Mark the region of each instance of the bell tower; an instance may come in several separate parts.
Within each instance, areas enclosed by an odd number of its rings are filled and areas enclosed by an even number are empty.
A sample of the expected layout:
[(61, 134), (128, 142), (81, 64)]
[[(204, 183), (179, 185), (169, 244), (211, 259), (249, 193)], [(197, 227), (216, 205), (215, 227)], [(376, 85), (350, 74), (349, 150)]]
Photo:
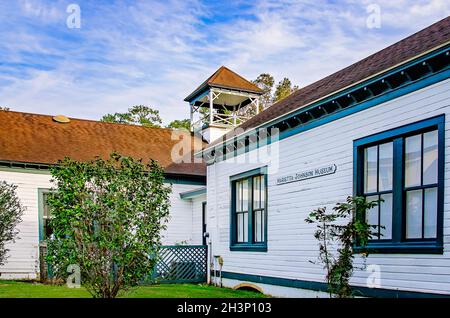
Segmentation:
[(232, 129), (238, 126), (253, 116), (259, 113), (259, 99), (263, 92), (259, 87), (227, 68), (222, 66), (187, 97), (184, 100), (190, 104), (190, 111), (191, 131), (196, 132), (200, 132), (204, 140), (209, 143), (222, 136)]

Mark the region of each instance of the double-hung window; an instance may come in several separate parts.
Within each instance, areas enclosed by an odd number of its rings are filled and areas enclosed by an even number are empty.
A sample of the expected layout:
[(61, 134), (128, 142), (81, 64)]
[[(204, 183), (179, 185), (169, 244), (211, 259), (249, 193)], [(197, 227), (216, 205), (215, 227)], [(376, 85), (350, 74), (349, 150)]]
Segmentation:
[(377, 226), (376, 233), (372, 238), (368, 246), (373, 252), (412, 253), (442, 253), (443, 233), (443, 191), (444, 157), (444, 115), (433, 118), (360, 139), (354, 142), (355, 158), (355, 189), (356, 195), (365, 197), (369, 201), (380, 201), (377, 206), (367, 211), (365, 216), (367, 223)]
[(267, 193), (267, 178), (266, 167), (250, 171), (231, 177), (231, 225), (230, 250), (248, 250), (263, 251), (267, 250)]

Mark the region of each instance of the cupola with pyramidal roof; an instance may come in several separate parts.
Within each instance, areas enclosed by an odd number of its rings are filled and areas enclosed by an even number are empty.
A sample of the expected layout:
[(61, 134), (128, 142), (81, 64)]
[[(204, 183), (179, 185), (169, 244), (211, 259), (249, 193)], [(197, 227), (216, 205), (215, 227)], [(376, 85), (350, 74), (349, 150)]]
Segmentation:
[(254, 115), (259, 114), (259, 99), (263, 92), (259, 87), (226, 67), (222, 66), (196, 89), (184, 99), (190, 106), (190, 113), (191, 131), (202, 134), (203, 139), (209, 143), (226, 134), (227, 132), (241, 124)]

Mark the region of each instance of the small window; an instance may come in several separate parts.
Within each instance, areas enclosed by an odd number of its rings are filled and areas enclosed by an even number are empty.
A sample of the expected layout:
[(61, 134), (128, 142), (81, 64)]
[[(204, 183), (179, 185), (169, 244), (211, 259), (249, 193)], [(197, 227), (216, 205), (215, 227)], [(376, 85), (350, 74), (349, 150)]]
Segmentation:
[(267, 222), (266, 206), (267, 202), (266, 177), (265, 169), (257, 169), (231, 178), (232, 196), (231, 229), (231, 250), (249, 249), (256, 250), (266, 250), (267, 246), (266, 242), (267, 228), (266, 226)]
[(357, 195), (364, 195), (368, 201), (380, 201), (378, 206), (366, 212), (366, 221), (372, 225), (377, 225), (377, 232), (368, 246), (374, 246), (381, 251), (428, 252), (442, 252), (443, 188), (444, 116), (431, 119), (427, 120), (368, 137), (355, 141), (356, 185)]

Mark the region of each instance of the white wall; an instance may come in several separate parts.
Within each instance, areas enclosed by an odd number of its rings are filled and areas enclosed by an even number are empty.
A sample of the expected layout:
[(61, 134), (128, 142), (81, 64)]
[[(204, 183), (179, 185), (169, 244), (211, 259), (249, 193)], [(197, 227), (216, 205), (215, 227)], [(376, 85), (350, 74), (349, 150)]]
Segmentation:
[(22, 222), (18, 224), (19, 236), (15, 243), (9, 244), (7, 248), (11, 250), (8, 253), (9, 257), (4, 266), (0, 267), (1, 279), (14, 279), (18, 278), (25, 279), (35, 279), (39, 270), (39, 254), (38, 250), (39, 244), (39, 229), (38, 206), (38, 188), (50, 188), (50, 178), (48, 174), (35, 174), (2, 170), (0, 173), (0, 180), (18, 185), (17, 192), (19, 197), (26, 210), (22, 218)]
[[(366, 263), (381, 265), (381, 288), (440, 293), (450, 294), (450, 199), (449, 195), (450, 159), (450, 90), (450, 79), (444, 81), (404, 96), (282, 140), (278, 143), (279, 149), (279, 170), (275, 164), (269, 164), (268, 187), (268, 252), (246, 252), (229, 250), (230, 176), (266, 165), (255, 163), (235, 163), (236, 158), (223, 161), (208, 167), (207, 187), (209, 223), (213, 237), (213, 253), (221, 255), (224, 260), (223, 271), (303, 280), (324, 282), (324, 272), (321, 267), (310, 262), (316, 260), (318, 253), (317, 243), (313, 237), (314, 226), (306, 224), (304, 220), (312, 209), (323, 206), (330, 208), (337, 202), (343, 202), (353, 191), (353, 140), (445, 113), (446, 117), (445, 192), (444, 255), (414, 254), (371, 254)], [(276, 178), (333, 163), (338, 166), (335, 174), (283, 185), (276, 185)], [(355, 285), (366, 286), (367, 273), (363, 271), (356, 271), (352, 280)]]
[[(192, 233), (201, 233), (201, 225), (199, 229), (194, 227), (193, 208), (194, 208), (192, 200), (183, 200), (179, 197), (181, 193), (204, 187), (203, 185), (177, 184), (172, 184), (172, 192), (170, 196), (171, 205), (170, 212), (170, 219), (168, 223), (167, 230), (163, 232), (163, 245), (172, 245), (186, 242), (188, 244), (198, 244), (193, 242), (197, 242), (198, 238)], [(201, 205), (198, 213), (200, 213), (200, 223), (201, 221)], [(195, 221), (197, 223), (197, 217)]]
[[(1, 279), (34, 279), (38, 277), (39, 267), (39, 227), (38, 204), (38, 188), (48, 189), (51, 188), (50, 175), (41, 173), (30, 173), (31, 169), (26, 172), (17, 172), (25, 170), (9, 169), (5, 168), (0, 170), (0, 181), (6, 181), (18, 185), (17, 192), (23, 205), (27, 208), (18, 227), (20, 239), (16, 240), (16, 242), (8, 245), (9, 250), (9, 256), (4, 266), (0, 266)], [(170, 218), (167, 229), (163, 234), (163, 244), (169, 245), (185, 241), (192, 245), (193, 213), (193, 205), (192, 201), (185, 201), (180, 199), (179, 193), (199, 188), (202, 185), (177, 184), (173, 184), (170, 199), (171, 203), (170, 214)]]

